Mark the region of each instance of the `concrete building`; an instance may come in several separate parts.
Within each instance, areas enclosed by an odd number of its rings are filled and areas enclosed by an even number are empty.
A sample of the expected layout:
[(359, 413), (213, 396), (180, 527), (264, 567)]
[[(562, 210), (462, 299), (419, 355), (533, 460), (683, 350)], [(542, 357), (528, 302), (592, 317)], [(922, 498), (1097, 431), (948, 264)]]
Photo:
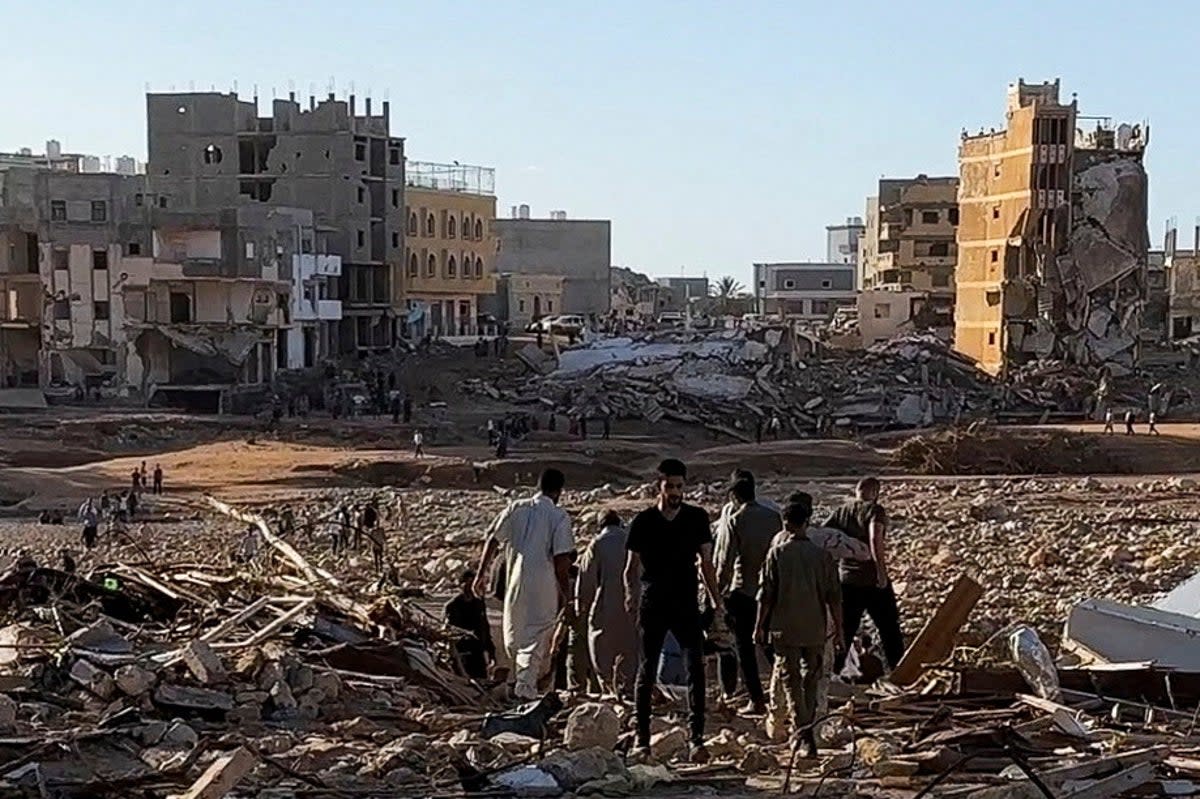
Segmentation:
[(877, 194), (867, 199), (866, 225), (859, 242), (860, 287), (865, 290), (924, 291), (952, 317), (953, 308), (956, 249), (955, 239), (959, 213), (957, 203), (958, 179), (953, 177), (931, 177), (919, 175), (914, 178), (886, 178), (879, 181)]
[(562, 313), (575, 314), (594, 319), (608, 314), (610, 307), (611, 223), (607, 220), (569, 220), (562, 211), (549, 219), (528, 219), (528, 205), (514, 210), (514, 219), (496, 219), (495, 229), (500, 241), (495, 267), (501, 274), (524, 275), (555, 275), (563, 278)]
[(669, 277), (656, 277), (656, 282), (670, 291), (671, 297), (669, 310), (676, 311), (683, 311), (691, 304), (709, 297), (710, 285), (707, 277)]
[(235, 94), (207, 93), (147, 94), (149, 153), (147, 191), (154, 194), (158, 209), (206, 212), (246, 206), (311, 209), (317, 229), (325, 233), (329, 252), (343, 260), (334, 300), (341, 300), (342, 318), (333, 347), (341, 353), (362, 354), (390, 347), (393, 343), (405, 256), (405, 160), (403, 139), (391, 136), (387, 101), (376, 115), (368, 98), (361, 114), (352, 94), (347, 100), (310, 98), (305, 109), (294, 98), (273, 100), (270, 116), (258, 116), (257, 100), (244, 102)]
[(564, 278), (556, 275), (500, 275), (498, 282), (497, 294), (501, 299), (499, 317), (507, 320), (514, 329), (520, 330), (541, 317), (561, 314), (563, 305)]
[(1005, 129), (963, 136), (959, 151), (960, 179), (955, 347), (992, 373), (1000, 373), (1011, 364), (1051, 357), (1108, 368), (1117, 375), (1133, 368), (1138, 357), (1141, 313), (1146, 297), (1148, 182), (1142, 161), (1149, 129), (1122, 124), (1114, 129), (1108, 119), (1096, 120), (1094, 131), (1077, 131), (1077, 102), (1061, 103), (1058, 83), (1029, 84), (1019, 81), (1008, 88)]
[(754, 294), (756, 310), (759, 314), (812, 321), (828, 321), (838, 307), (856, 305), (855, 265), (840, 263), (785, 262), (783, 263), (754, 263)]
[(402, 322), (402, 334), (419, 339), (427, 333), (446, 336), (476, 335), (484, 298), (494, 296), (497, 290), (495, 263), (497, 240), (493, 224), (496, 208), (494, 169), (486, 167), (409, 162), (406, 177), (406, 219), (407, 261), (400, 297), (406, 312)]
[(826, 261), (830, 263), (844, 263), (857, 264), (859, 256), (859, 241), (865, 230), (865, 226), (861, 217), (847, 217), (844, 224), (826, 226), (827, 236), (827, 248)]

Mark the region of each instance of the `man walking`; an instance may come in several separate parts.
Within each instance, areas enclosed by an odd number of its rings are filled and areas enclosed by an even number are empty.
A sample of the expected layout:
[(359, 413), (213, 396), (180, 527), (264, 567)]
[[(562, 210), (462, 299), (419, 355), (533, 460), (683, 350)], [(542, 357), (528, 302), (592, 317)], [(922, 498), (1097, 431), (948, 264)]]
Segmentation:
[(704, 762), (708, 757), (703, 745), (705, 689), (702, 635), (698, 595), (698, 569), (717, 614), (723, 610), (712, 558), (712, 538), (709, 516), (703, 509), (683, 502), (687, 470), (682, 461), (667, 458), (658, 465), (658, 498), (656, 504), (638, 514), (631, 523), (626, 544), (628, 554), (625, 573), (627, 610), (636, 618), (642, 642), (635, 690), (637, 747), (643, 751), (649, 747), (651, 702), (665, 638), (669, 631), (683, 650), (688, 668), (691, 755), (694, 762)]
[(423, 434), (418, 428), (413, 435), (414, 453), (415, 457), (419, 458), (424, 457), (424, 450), (423, 448), (424, 438)]
[(720, 660), (720, 674), (723, 692), (727, 696), (732, 695), (736, 686), (737, 670), (739, 663), (750, 703), (740, 711), (743, 715), (764, 714), (767, 708), (759, 672), (758, 653), (754, 640), (760, 572), (773, 540), (782, 527), (779, 512), (757, 502), (754, 480), (742, 477), (730, 485), (730, 498), (735, 507), (724, 535), (719, 535), (716, 557), (717, 582), (725, 602), (726, 622), (733, 633), (736, 644), (736, 659), (725, 655)]
[(548, 468), (540, 475), (538, 492), (529, 498), (511, 503), (495, 520), (485, 542), (473, 588), (475, 596), (484, 596), (487, 590), (487, 579), (493, 559), (503, 545), (505, 554), (505, 579), (503, 621), (503, 643), (513, 664), (515, 682), (514, 695), (521, 699), (535, 699), (539, 692), (539, 682), (549, 669), (552, 640), (560, 610), (566, 608), (569, 600), (568, 575), (574, 544), (569, 515), (558, 506), (565, 483), (563, 472)]
[[(856, 488), (856, 499), (836, 510), (823, 526), (838, 530), (869, 545), (871, 560), (842, 559), (839, 564), (843, 609), (843, 639), (848, 641), (856, 638), (864, 611), (870, 616), (879, 633), (889, 668), (894, 669), (904, 653), (904, 642), (900, 627), (897, 600), (888, 575), (885, 540), (887, 517), (885, 510), (879, 503), (880, 481), (873, 476), (860, 481)], [(845, 660), (844, 650), (835, 661), (835, 672), (840, 672)]]
[(1125, 431), (1125, 435), (1135, 435), (1135, 427), (1134, 427), (1136, 416), (1135, 411), (1131, 409), (1127, 409), (1124, 415)]
[(827, 637), (827, 614), (833, 618), (833, 634), (838, 652), (844, 649), (842, 635), (842, 599), (836, 566), (828, 553), (807, 538), (807, 528), (812, 512), (811, 500), (805, 502), (796, 497), (784, 509), (785, 532), (766, 556), (759, 591), (755, 640), (762, 645), (771, 644), (775, 651), (773, 683), (782, 683), (784, 691), (772, 691), (773, 696), (784, 695), (791, 710), (793, 734), (805, 757), (815, 757), (817, 752), (816, 738), (813, 726)]
[(600, 532), (580, 558), (577, 591), (578, 612), (583, 620), (592, 667), (598, 681), (604, 690), (628, 698), (633, 688), (637, 665), (637, 639), (633, 620), (627, 609), (624, 572), (626, 558), (627, 532), (616, 512), (609, 509), (602, 519)]

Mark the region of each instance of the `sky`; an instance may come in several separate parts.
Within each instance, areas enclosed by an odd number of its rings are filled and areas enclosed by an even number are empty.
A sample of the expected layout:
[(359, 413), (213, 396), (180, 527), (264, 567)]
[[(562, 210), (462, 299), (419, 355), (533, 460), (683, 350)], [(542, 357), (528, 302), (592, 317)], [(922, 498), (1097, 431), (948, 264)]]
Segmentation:
[(410, 159), (486, 165), (497, 169), (498, 216), (525, 202), (537, 217), (561, 208), (574, 218), (612, 219), (612, 262), (654, 275), (731, 276), (748, 283), (754, 261), (824, 259), (826, 226), (862, 214), (879, 177), (955, 174), (959, 131), (1002, 126), (1006, 85), (1020, 77), (1032, 82), (1061, 78), (1064, 101), (1076, 92), (1082, 114), (1150, 124), (1150, 241), (1160, 244), (1165, 218), (1177, 216), (1185, 242), (1200, 210), (1200, 162), (1195, 145), (1200, 124), (1194, 7), (1188, 1), (1054, 0), (875, 2), (608, 0), (604, 2), (367, 2), (259, 1), (55, 2), (52, 16), (30, 20), (27, 1), (0, 0), (0, 19), (18, 20), (29, 35), (5, 36), (5, 78), (0, 83), (0, 151), (59, 139), (68, 151), (146, 158), (145, 91), (220, 90), (252, 96), (256, 85), (264, 115), (272, 95), (346, 93), (390, 100), (392, 134), (405, 136)]

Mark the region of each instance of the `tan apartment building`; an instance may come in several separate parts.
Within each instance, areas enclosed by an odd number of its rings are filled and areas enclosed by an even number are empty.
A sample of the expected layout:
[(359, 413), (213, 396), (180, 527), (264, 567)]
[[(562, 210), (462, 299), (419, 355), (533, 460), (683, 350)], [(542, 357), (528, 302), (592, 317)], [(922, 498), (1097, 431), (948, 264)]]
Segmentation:
[(496, 206), (493, 169), (475, 166), (451, 165), (409, 161), (406, 168), (406, 265), (396, 305), (408, 311), (402, 322), (403, 334), (415, 339), (428, 334), (443, 336), (475, 336), (479, 329), (480, 297), (494, 295), (496, 288), (495, 262), (497, 239), (493, 228)]
[(1058, 82), (1035, 84), (1019, 81), (1008, 88), (1005, 129), (963, 136), (959, 151), (960, 176), (955, 347), (993, 374), (1001, 373), (1010, 363), (1052, 357), (1119, 370), (1131, 368), (1137, 356), (1137, 329), (1146, 292), (1147, 232), (1147, 180), (1141, 158), (1149, 132), (1126, 124), (1114, 130), (1107, 119), (1097, 120), (1095, 132), (1077, 131), (1077, 102), (1061, 103)]
[(865, 291), (921, 292), (928, 297), (929, 308), (947, 325), (952, 325), (955, 290), (954, 275), (957, 258), (956, 233), (959, 221), (958, 196), (958, 177), (930, 177), (922, 174), (912, 178), (886, 178), (879, 181), (877, 194), (867, 200), (865, 229), (859, 239), (859, 287)]

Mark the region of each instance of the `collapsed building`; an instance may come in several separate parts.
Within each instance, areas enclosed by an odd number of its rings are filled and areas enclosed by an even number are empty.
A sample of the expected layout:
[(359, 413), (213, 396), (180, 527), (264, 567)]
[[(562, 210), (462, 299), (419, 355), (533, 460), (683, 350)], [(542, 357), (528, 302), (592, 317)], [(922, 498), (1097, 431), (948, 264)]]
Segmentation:
[[(1138, 336), (1147, 295), (1148, 230), (1148, 183), (1143, 157), (1149, 134), (1148, 126), (1123, 124), (1114, 127), (1109, 119), (1078, 116), (1076, 101), (1061, 103), (1058, 82), (1031, 85), (1021, 81), (1009, 87), (1006, 129), (963, 136), (959, 151), (960, 183), (955, 347), (993, 374), (1034, 360), (1053, 359), (1127, 375), (1139, 358)], [(1096, 123), (1092, 131), (1076, 129), (1082, 120)]]

